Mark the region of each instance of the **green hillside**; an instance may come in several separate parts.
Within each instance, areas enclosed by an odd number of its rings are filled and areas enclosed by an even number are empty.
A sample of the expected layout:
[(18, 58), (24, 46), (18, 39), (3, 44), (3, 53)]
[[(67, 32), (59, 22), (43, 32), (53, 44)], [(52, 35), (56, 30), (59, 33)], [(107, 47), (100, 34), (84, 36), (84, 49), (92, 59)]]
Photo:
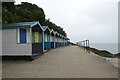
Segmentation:
[(2, 3), (2, 23), (9, 23), (24, 22), (34, 21), (38, 21), (40, 22), (42, 26), (49, 26), (49, 28), (55, 30), (53, 31), (58, 31), (60, 33), (65, 36), (67, 36), (66, 33), (61, 26), (57, 26), (56, 24), (52, 22), (48, 19), (45, 18), (45, 14), (43, 9), (39, 7), (35, 4), (30, 3), (26, 2), (22, 2), (21, 4), (17, 5), (14, 4), (14, 2), (4, 2), (6, 3)]

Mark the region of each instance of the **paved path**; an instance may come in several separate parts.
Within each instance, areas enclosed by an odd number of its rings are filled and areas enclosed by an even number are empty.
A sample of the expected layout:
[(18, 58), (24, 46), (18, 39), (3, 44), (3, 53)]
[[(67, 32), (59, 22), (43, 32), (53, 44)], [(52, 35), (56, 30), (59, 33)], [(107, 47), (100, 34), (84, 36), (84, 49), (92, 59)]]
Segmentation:
[(99, 57), (94, 55), (93, 53), (87, 53), (82, 49), (76, 46), (67, 46), (69, 47), (64, 47), (56, 49), (54, 49), (46, 53), (41, 57), (36, 60), (32, 61), (33, 62), (27, 61), (4, 61), (3, 64), (3, 77), (6, 78), (41, 78), (117, 78), (118, 76), (118, 72), (117, 68), (112, 65), (102, 58)]

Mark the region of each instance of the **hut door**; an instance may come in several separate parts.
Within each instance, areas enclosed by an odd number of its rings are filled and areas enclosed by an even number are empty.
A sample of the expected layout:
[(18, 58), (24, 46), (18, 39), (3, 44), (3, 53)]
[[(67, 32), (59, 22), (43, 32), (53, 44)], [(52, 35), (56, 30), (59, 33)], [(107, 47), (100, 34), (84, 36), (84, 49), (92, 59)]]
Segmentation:
[(34, 32), (34, 42), (37, 43), (39, 42), (39, 32)]
[(32, 48), (32, 52), (34, 56), (42, 54), (41, 51), (42, 53), (43, 48), (42, 47), (42, 43), (39, 41), (41, 41), (40, 38), (41, 40), (40, 36), (40, 32), (36, 32), (38, 31), (34, 32), (33, 33), (33, 39)]

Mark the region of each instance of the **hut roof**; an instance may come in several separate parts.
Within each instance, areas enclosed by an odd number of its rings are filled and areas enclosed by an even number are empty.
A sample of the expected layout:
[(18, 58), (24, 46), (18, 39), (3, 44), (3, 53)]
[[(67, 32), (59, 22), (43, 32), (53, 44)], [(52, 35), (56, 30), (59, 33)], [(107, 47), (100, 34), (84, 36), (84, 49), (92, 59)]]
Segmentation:
[(50, 33), (50, 28), (47, 26), (42, 26), (44, 32), (45, 31), (48, 29)]
[(55, 31), (52, 29), (51, 28), (50, 33), (55, 35)]
[(42, 30), (43, 30), (43, 29), (38, 21), (34, 22), (25, 22), (13, 23), (2, 24), (2, 29), (8, 29), (21, 28), (30, 28), (38, 24)]

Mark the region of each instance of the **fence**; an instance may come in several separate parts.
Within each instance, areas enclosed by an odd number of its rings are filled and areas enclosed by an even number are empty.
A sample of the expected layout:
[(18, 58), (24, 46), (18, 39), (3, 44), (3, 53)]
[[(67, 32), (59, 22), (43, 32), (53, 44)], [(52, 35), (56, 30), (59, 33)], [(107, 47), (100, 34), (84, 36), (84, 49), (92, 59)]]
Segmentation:
[(88, 40), (82, 40), (84, 41), (77, 42), (77, 46), (78, 46), (84, 49), (85, 51), (86, 49), (86, 52), (90, 53), (90, 49), (89, 51), (90, 47), (89, 48), (90, 41)]

